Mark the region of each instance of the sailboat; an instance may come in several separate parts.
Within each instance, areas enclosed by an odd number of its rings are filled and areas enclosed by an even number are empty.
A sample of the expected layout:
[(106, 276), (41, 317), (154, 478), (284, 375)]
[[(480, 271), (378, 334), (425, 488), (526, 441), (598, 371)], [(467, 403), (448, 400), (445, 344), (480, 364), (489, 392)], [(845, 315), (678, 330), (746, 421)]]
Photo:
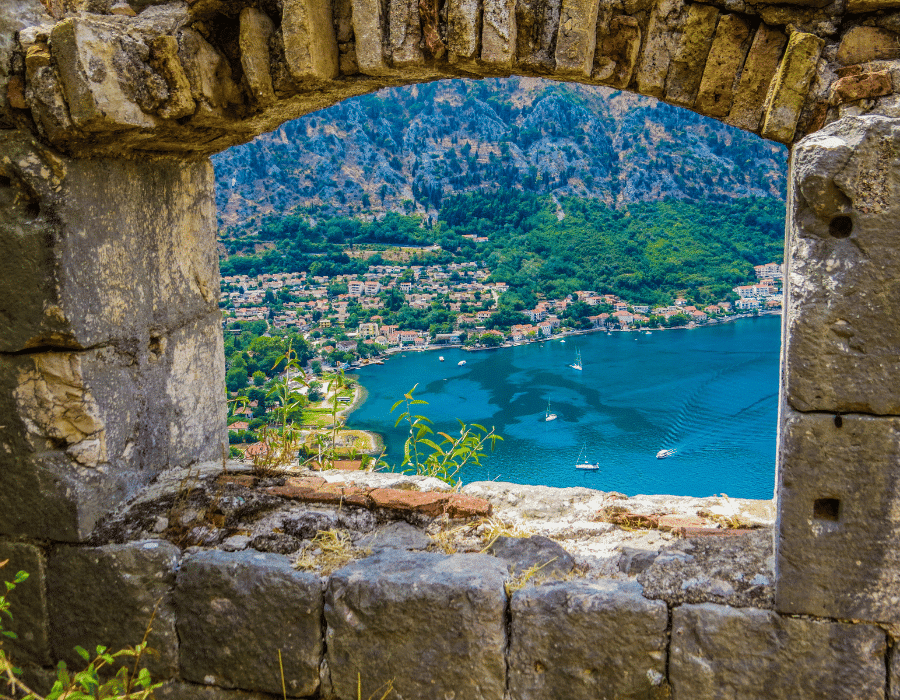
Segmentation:
[(595, 471), (599, 470), (599, 463), (592, 463), (588, 462), (585, 456), (585, 451), (586, 445), (584, 445), (576, 463), (575, 468), (581, 470), (588, 470)]
[(582, 365), (582, 361), (581, 357), (580, 350), (576, 349), (576, 357), (574, 362), (568, 366), (575, 370), (582, 371), (583, 368)]
[(548, 400), (548, 405), (545, 414), (545, 421), (547, 422), (552, 421), (557, 419), (557, 414), (550, 412), (550, 404)]

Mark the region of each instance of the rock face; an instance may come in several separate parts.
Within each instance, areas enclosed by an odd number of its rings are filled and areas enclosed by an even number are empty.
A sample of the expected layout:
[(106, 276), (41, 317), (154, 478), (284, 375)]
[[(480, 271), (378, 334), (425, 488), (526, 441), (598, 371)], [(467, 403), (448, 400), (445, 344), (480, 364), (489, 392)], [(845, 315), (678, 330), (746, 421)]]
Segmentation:
[(365, 678), (364, 696), (391, 680), (398, 696), (403, 698), (468, 697), (501, 700), (505, 691), (506, 597), (503, 586), (507, 568), (494, 557), (470, 554), (449, 556), (427, 553), (410, 553), (387, 550), (335, 572), (329, 581), (325, 601), (327, 661), (335, 694), (342, 699), (356, 697), (357, 672)]

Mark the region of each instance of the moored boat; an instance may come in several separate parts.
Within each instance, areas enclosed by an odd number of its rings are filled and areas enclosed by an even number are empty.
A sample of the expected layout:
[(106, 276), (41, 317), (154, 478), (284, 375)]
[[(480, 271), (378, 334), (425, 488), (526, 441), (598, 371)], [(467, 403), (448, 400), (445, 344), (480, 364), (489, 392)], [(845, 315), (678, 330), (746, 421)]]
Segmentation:
[(675, 449), (662, 449), (656, 453), (656, 459), (663, 459), (673, 455), (677, 452)]

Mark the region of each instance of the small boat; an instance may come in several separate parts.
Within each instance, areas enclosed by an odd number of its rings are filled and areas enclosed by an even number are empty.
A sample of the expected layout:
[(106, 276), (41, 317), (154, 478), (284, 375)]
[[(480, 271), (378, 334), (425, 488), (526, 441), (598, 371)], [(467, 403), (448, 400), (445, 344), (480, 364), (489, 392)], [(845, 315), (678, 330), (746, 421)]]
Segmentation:
[(649, 335), (653, 334), (649, 330), (645, 332), (645, 335)]
[(466, 360), (462, 360), (458, 362), (458, 366), (462, 366), (465, 365), (467, 361)]
[(568, 366), (575, 370), (582, 371), (583, 368), (582, 365), (582, 361), (581, 357), (580, 350), (576, 350), (576, 357), (574, 362)]
[(562, 339), (558, 342), (563, 343), (565, 343), (565, 341), (566, 340)]
[(545, 422), (553, 421), (557, 419), (557, 414), (550, 412), (550, 404), (548, 401), (548, 405), (545, 414)]
[(676, 453), (676, 449), (663, 449), (658, 451), (656, 455), (656, 459), (663, 459), (671, 456)]
[(440, 362), (444, 362), (445, 360), (446, 359), (442, 356), (439, 356), (439, 360)]
[(590, 463), (585, 457), (585, 446), (580, 454), (575, 466), (576, 469), (583, 470), (595, 471), (599, 470), (599, 463)]

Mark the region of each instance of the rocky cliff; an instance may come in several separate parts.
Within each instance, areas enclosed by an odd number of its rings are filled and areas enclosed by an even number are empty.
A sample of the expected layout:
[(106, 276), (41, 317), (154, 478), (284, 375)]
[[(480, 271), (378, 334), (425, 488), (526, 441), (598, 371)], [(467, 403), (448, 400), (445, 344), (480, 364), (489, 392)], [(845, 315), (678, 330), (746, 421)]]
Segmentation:
[(355, 98), (288, 123), (246, 145), (235, 147), (215, 157), (220, 225), (228, 227), (270, 212), (309, 208), (324, 215), (394, 212), (433, 212), (444, 195), (499, 186), (601, 199), (612, 205), (665, 198), (718, 200), (751, 196), (784, 198), (787, 152), (784, 147), (694, 113), (643, 97), (610, 89), (529, 78), (455, 80), (383, 90), (376, 94)]

